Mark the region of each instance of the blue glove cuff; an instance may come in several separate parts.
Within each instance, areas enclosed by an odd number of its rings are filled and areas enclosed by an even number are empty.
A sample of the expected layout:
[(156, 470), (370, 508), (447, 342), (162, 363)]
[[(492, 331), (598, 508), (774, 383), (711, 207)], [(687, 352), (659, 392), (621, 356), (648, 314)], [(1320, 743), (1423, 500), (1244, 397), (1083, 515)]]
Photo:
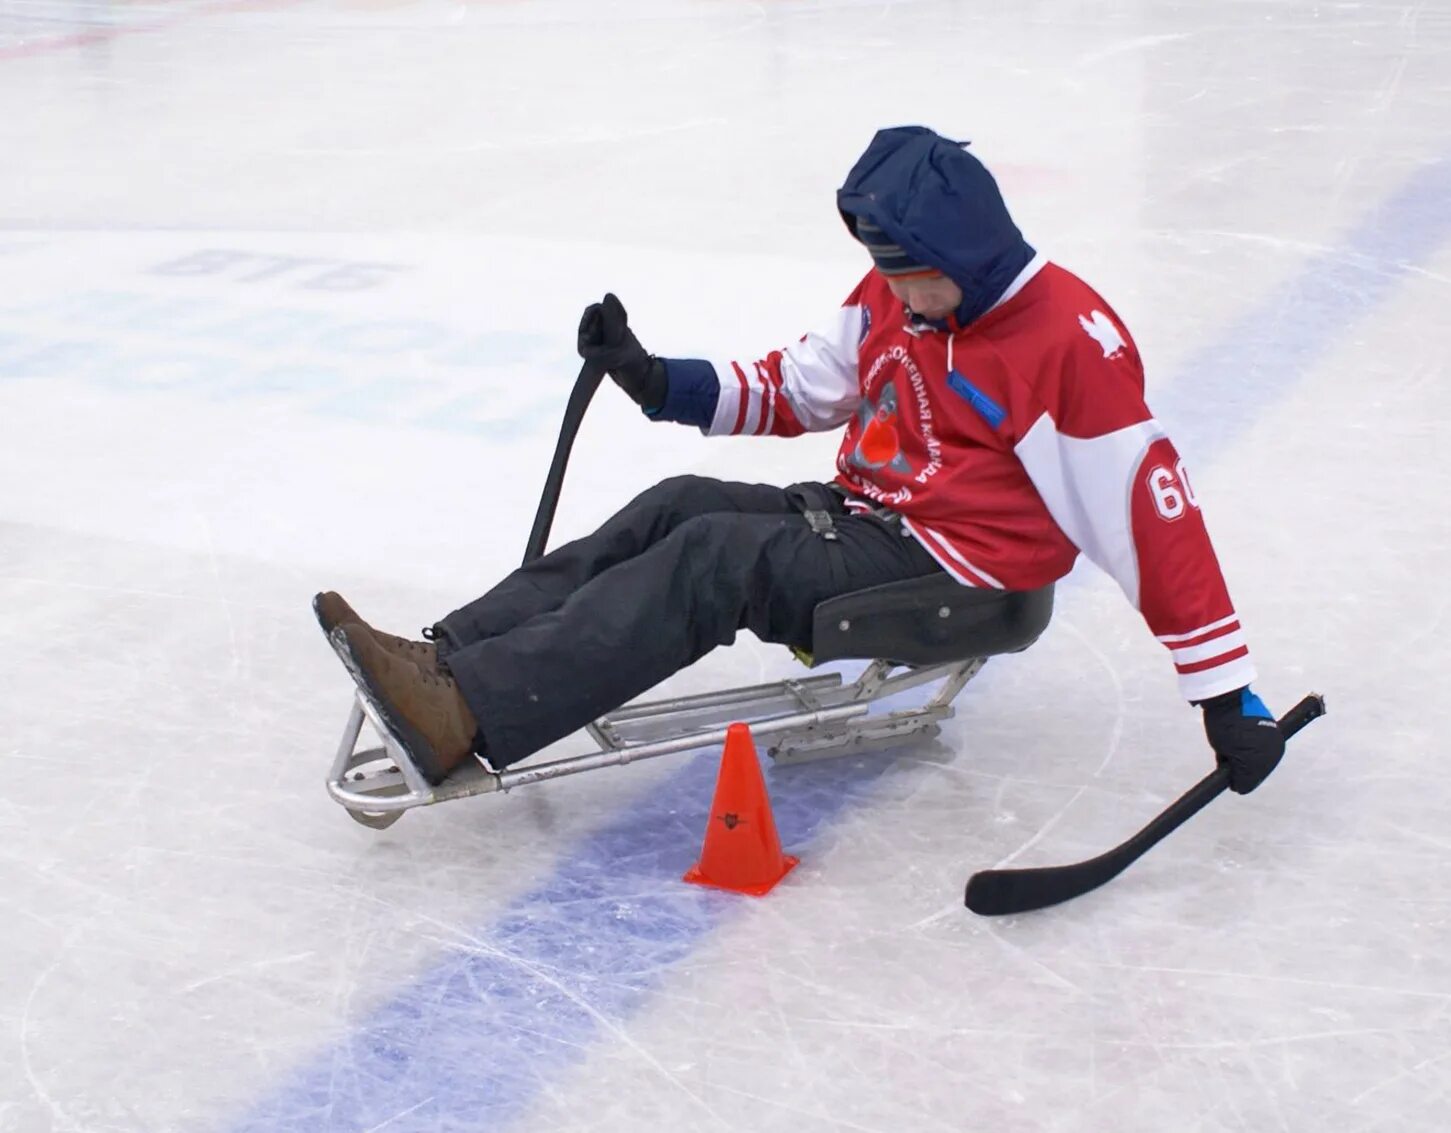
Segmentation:
[(664, 403), (653, 413), (646, 412), (652, 419), (695, 425), (703, 430), (708, 429), (715, 415), (719, 394), (719, 383), (714, 367), (704, 359), (661, 359), (665, 363), (667, 378), (667, 390)]
[(1247, 686), (1241, 691), (1241, 712), (1243, 716), (1269, 719), (1274, 719), (1273, 715), (1261, 699)]

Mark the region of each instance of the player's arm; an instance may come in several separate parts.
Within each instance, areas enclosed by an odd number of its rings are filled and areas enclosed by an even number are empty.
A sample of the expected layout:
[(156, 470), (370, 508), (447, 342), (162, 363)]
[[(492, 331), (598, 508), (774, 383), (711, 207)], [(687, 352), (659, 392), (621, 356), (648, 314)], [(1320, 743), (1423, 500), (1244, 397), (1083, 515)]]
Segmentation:
[(579, 328), (580, 356), (598, 361), (652, 419), (695, 425), (708, 435), (793, 435), (834, 428), (850, 418), (860, 397), (856, 355), (865, 316), (854, 294), (822, 330), (805, 335), (797, 344), (752, 362), (654, 357), (646, 352), (629, 328), (623, 306), (612, 294), (586, 310)]
[(1128, 344), (1114, 357), (1098, 357), (1097, 343), (1068, 353), (1061, 366), (1035, 384), (1015, 450), (1053, 518), (1075, 545), (1115, 579), (1170, 655), (1183, 697), (1204, 709), (1206, 729), (1218, 760), (1229, 765), (1233, 789), (1251, 791), (1274, 768), (1284, 748), (1269, 712), (1248, 687), (1257, 674), (1183, 460), (1144, 402), (1138, 356)]

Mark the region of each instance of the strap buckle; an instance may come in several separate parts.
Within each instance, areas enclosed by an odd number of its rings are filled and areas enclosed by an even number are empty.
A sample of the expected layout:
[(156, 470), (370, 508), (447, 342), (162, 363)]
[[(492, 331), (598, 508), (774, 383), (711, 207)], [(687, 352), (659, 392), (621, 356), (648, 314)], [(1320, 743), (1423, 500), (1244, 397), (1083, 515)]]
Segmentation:
[(807, 521), (813, 533), (826, 540), (834, 541), (839, 538), (833, 518), (829, 512), (819, 509), (805, 509), (802, 513)]

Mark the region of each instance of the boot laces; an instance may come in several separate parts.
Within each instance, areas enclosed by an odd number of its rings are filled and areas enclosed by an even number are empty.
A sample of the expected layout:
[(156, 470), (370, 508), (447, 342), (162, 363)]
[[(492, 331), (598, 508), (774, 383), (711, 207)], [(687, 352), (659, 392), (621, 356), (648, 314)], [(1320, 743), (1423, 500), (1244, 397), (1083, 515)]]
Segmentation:
[(439, 685), (452, 690), (456, 689), (456, 682), (451, 676), (441, 673), (436, 673), (420, 670), (420, 676), (425, 683), (432, 685)]

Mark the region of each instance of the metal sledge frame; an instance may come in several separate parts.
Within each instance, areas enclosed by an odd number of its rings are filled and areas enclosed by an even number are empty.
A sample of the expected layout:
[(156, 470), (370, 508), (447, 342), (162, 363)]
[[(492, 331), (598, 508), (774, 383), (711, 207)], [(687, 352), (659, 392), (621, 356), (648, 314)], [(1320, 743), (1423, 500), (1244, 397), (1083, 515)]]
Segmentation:
[[(728, 723), (746, 720), (776, 763), (786, 765), (847, 754), (868, 747), (937, 735), (941, 722), (953, 716), (952, 701), (984, 665), (985, 657), (923, 666), (902, 666), (886, 660), (871, 661), (856, 680), (847, 684), (838, 672), (714, 692), (632, 703), (592, 722), (585, 728), (600, 750), (496, 772), (478, 757), (469, 761), (438, 785), (430, 784), (408, 758), (403, 746), (360, 691), (356, 695), (329, 777), (328, 792), (356, 821), (376, 829), (388, 828), (408, 809), (486, 793), (505, 792), (516, 787), (724, 743)], [(869, 710), (873, 701), (937, 681), (942, 685), (920, 706), (873, 714)], [(358, 749), (365, 720), (379, 734), (382, 745)]]

